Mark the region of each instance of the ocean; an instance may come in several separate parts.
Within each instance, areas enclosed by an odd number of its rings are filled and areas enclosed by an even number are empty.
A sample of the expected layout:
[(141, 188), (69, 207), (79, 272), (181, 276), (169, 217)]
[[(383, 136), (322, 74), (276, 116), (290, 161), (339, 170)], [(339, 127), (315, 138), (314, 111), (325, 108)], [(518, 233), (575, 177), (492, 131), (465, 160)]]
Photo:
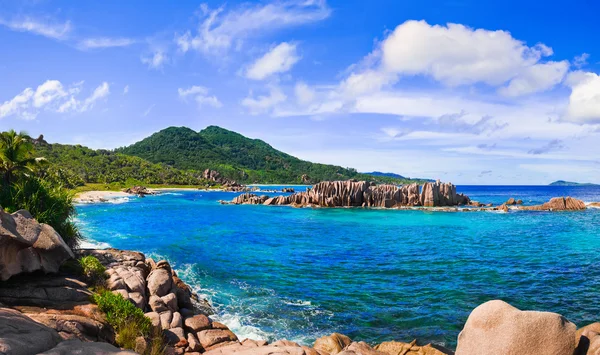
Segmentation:
[[(472, 309), (488, 300), (501, 299), (521, 309), (558, 312), (579, 326), (599, 320), (600, 304), (594, 302), (600, 291), (600, 208), (579, 212), (432, 212), (350, 208), (340, 209), (295, 208), (284, 206), (220, 205), (218, 200), (231, 200), (240, 193), (192, 191), (170, 191), (157, 196), (119, 198), (108, 203), (77, 205), (77, 222), (88, 244), (142, 251), (151, 257), (170, 261), (182, 279), (192, 285), (199, 294), (209, 299), (217, 311), (215, 319), (225, 323), (241, 338), (274, 340), (284, 338), (309, 345), (318, 337), (338, 332), (372, 344), (387, 340), (431, 342), (454, 348), (458, 334)], [(457, 190), (481, 202), (499, 204), (512, 197), (537, 205), (557, 196), (572, 196), (588, 202), (600, 200), (600, 187), (504, 186), (459, 186)]]

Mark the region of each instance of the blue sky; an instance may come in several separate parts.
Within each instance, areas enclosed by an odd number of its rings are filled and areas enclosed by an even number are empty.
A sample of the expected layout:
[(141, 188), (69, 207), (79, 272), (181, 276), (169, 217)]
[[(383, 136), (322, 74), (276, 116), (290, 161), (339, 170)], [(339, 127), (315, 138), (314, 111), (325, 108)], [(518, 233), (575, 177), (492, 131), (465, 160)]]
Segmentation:
[(48, 141), (80, 144), (96, 148), (112, 148), (130, 144), (173, 124), (199, 130), (212, 123), (268, 142), (274, 147), (307, 160), (353, 167), (361, 171), (387, 171), (414, 177), (438, 178), (460, 184), (545, 184), (558, 179), (600, 183), (600, 156), (597, 151), (600, 128), (600, 21), (596, 21), (600, 6), (593, 1), (515, 1), (491, 2), (475, 1), (346, 1), (300, 0), (248, 2), (230, 1), (119, 1), (97, 2), (33, 0), (0, 3), (0, 129), (26, 130), (32, 135), (44, 134)]

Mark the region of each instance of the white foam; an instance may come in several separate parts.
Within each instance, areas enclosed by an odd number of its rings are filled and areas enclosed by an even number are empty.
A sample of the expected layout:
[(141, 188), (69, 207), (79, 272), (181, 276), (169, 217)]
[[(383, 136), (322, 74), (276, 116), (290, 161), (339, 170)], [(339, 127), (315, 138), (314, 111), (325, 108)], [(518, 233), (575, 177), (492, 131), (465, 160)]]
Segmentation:
[(214, 320), (220, 322), (226, 325), (233, 332), (237, 335), (239, 339), (244, 339), (246, 338), (256, 340), (269, 340), (273, 336), (265, 332), (257, 327), (249, 325), (243, 325), (241, 321), (241, 316), (236, 314), (229, 314), (225, 313), (225, 314), (210, 316)]
[(82, 241), (79, 243), (79, 247), (83, 249), (106, 249), (111, 247), (110, 244), (103, 242), (99, 242), (92, 240), (86, 240)]

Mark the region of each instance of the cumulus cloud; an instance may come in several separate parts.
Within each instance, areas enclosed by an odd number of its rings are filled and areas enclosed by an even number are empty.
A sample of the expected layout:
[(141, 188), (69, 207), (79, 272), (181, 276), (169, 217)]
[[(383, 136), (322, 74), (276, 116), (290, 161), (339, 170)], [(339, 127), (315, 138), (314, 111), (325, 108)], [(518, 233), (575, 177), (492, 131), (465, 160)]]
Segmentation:
[(9, 28), (14, 31), (27, 32), (58, 40), (63, 40), (67, 38), (72, 29), (71, 21), (67, 21), (62, 23), (41, 19), (36, 19), (29, 17), (24, 17), (22, 18), (17, 18), (10, 20), (0, 18), (0, 24)]
[(216, 108), (222, 107), (223, 105), (218, 98), (214, 95), (209, 95), (209, 89), (203, 86), (192, 86), (186, 89), (180, 88), (178, 90), (179, 97), (186, 101), (190, 96), (197, 103), (199, 107), (206, 105)]
[(429, 77), (446, 86), (453, 87), (465, 85), (484, 84), (498, 89), (502, 95), (515, 96), (535, 93), (551, 89), (562, 81), (569, 68), (569, 62), (542, 61), (553, 54), (552, 48), (540, 43), (531, 47), (512, 37), (509, 32), (470, 28), (460, 24), (449, 24), (445, 26), (431, 25), (424, 21), (407, 21), (395, 28), (359, 66), (348, 77), (341, 85), (343, 91), (354, 95), (377, 90), (388, 85), (394, 84), (403, 77), (419, 75)]
[(279, 29), (292, 27), (325, 19), (330, 15), (331, 11), (324, 0), (289, 0), (258, 4), (246, 3), (226, 12), (225, 6), (212, 10), (205, 4), (201, 5), (202, 21), (195, 32), (188, 31), (182, 35), (178, 35), (175, 40), (180, 51), (185, 52), (195, 50), (207, 54), (217, 55), (225, 53), (233, 48), (239, 48), (246, 39), (260, 36)]
[(285, 101), (287, 97), (281, 90), (281, 89), (273, 85), (271, 85), (269, 89), (269, 93), (266, 95), (261, 95), (255, 98), (252, 92), (250, 92), (249, 96), (242, 100), (241, 104), (249, 109), (250, 113), (255, 115), (261, 113), (267, 112), (273, 109), (276, 105), (281, 103)]
[(97, 49), (119, 47), (127, 47), (137, 42), (132, 39), (123, 37), (119, 38), (99, 37), (97, 38), (90, 38), (82, 40), (78, 43), (78, 48), (83, 49)]
[(284, 42), (274, 47), (268, 52), (254, 62), (248, 69), (245, 77), (256, 80), (262, 80), (274, 74), (288, 72), (300, 59), (297, 53), (297, 49), (296, 44), (292, 44)]
[(167, 55), (164, 51), (160, 50), (156, 50), (149, 56), (142, 56), (141, 58), (141, 62), (146, 65), (147, 65), (149, 69), (160, 69), (166, 64), (168, 60), (168, 56)]
[(105, 97), (110, 93), (109, 88), (109, 84), (105, 82), (95, 89), (89, 97), (82, 101), (78, 100), (77, 97), (80, 93), (83, 82), (73, 84), (66, 88), (59, 80), (47, 80), (35, 89), (27, 88), (10, 100), (6, 101), (0, 105), (0, 118), (11, 116), (16, 116), (25, 119), (35, 119), (41, 110), (45, 110), (53, 112), (64, 113), (72, 111), (83, 112), (91, 109), (98, 100)]
[(569, 75), (567, 82), (572, 91), (569, 97), (569, 102), (567, 110), (566, 117), (569, 120), (581, 123), (600, 123), (600, 77), (597, 73), (576, 71)]
[(315, 91), (306, 84), (307, 83), (301, 82), (297, 82), (294, 89), (295, 93), (295, 94), (298, 104), (302, 105), (306, 105), (312, 103), (315, 99), (315, 95), (316, 95)]

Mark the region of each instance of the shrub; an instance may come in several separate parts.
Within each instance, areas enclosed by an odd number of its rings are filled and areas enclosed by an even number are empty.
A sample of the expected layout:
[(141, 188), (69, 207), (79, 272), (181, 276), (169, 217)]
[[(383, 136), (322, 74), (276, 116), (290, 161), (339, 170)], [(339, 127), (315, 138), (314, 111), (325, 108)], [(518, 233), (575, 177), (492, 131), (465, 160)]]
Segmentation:
[(85, 278), (90, 282), (95, 285), (102, 284), (105, 278), (105, 273), (106, 269), (95, 256), (91, 256), (86, 256), (79, 259), (79, 263), (82, 269), (82, 272)]
[(134, 323), (136, 327), (139, 336), (149, 336), (152, 326), (150, 319), (145, 316), (142, 310), (138, 308), (132, 303), (124, 298), (120, 295), (107, 290), (103, 290), (94, 295), (94, 300), (101, 311), (105, 313), (109, 324), (118, 332), (130, 323)]
[(136, 339), (141, 336), (149, 340), (149, 346), (144, 353), (151, 355), (163, 355), (166, 348), (162, 331), (162, 329), (152, 326), (150, 319), (145, 316), (142, 310), (138, 308), (120, 295), (107, 290), (101, 290), (93, 296), (95, 302), (101, 311), (105, 313), (107, 321), (115, 330), (117, 334), (116, 339), (116, 343), (121, 347), (128, 349), (135, 350), (136, 343)]

